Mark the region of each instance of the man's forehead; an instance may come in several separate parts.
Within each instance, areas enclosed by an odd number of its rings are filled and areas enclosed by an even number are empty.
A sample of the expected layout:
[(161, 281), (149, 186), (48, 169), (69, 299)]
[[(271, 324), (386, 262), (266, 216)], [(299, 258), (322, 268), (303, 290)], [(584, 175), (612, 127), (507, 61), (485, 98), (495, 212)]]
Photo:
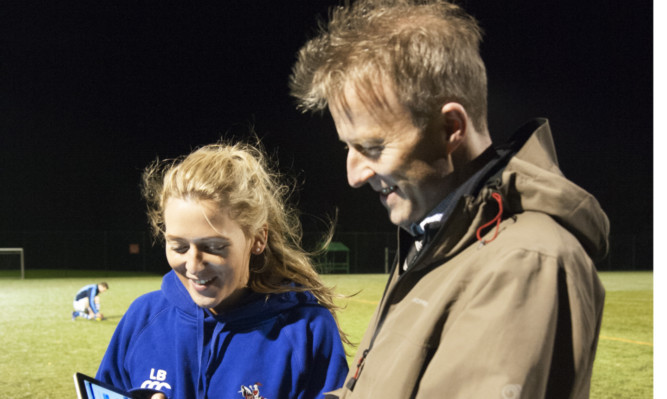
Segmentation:
[(349, 123), (355, 123), (354, 116), (360, 113), (366, 113), (376, 117), (379, 122), (383, 121), (387, 113), (402, 113), (407, 111), (407, 108), (400, 103), (391, 84), (383, 80), (377, 79), (366, 79), (361, 81), (352, 81), (348, 80), (337, 94), (330, 99), (329, 106), (331, 113), (337, 117), (344, 117)]
[(416, 128), (411, 114), (407, 107), (400, 105), (393, 92), (384, 87), (379, 90), (375, 87), (371, 93), (354, 86), (349, 86), (340, 100), (330, 104), (330, 111), (335, 123), (337, 132), (340, 140), (349, 144), (358, 143), (366, 145), (377, 144), (390, 140), (397, 139), (405, 133)]

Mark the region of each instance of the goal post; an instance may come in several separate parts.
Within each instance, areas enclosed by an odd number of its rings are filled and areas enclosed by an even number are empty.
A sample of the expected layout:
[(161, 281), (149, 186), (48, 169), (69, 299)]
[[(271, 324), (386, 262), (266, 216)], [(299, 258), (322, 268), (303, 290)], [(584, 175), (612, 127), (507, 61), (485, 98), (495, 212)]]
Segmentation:
[(0, 248), (0, 255), (3, 254), (18, 254), (20, 257), (20, 264), (21, 280), (25, 279), (25, 275), (24, 254), (24, 248), (20, 248), (16, 247), (18, 248)]

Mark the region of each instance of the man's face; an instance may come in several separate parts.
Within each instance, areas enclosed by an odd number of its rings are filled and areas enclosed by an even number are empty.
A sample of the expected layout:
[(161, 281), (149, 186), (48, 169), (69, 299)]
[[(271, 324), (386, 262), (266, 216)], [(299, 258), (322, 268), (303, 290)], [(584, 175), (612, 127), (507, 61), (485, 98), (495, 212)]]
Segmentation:
[(412, 224), (420, 221), (448, 194), (444, 178), (452, 171), (448, 159), (445, 132), (438, 128), (438, 123), (433, 123), (423, 130), (414, 125), (408, 109), (400, 104), (391, 90), (385, 88), (386, 97), (383, 106), (366, 105), (357, 95), (356, 90), (348, 86), (344, 92), (347, 110), (337, 103), (329, 106), (340, 140), (348, 147), (347, 164), (348, 183), (355, 188), (368, 184), (378, 193), (381, 203), (387, 208), (391, 222), (406, 229)]

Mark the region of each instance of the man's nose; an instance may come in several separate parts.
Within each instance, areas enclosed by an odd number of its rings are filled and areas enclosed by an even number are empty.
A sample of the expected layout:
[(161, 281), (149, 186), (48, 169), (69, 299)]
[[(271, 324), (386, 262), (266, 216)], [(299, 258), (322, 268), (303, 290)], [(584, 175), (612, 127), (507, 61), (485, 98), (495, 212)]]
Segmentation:
[(346, 167), (347, 171), (348, 183), (351, 187), (356, 188), (360, 187), (367, 183), (370, 178), (375, 175), (368, 162), (357, 150), (352, 148), (348, 150)]

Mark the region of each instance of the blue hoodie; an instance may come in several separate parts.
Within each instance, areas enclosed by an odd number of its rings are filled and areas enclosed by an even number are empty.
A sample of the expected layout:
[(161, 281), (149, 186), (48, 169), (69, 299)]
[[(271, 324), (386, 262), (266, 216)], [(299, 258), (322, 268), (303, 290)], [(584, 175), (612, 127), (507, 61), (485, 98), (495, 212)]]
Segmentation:
[(164, 392), (169, 399), (209, 398), (213, 399), (242, 398), (242, 389), (257, 387), (261, 396), (268, 399), (323, 397), (323, 393), (342, 386), (348, 369), (344, 352), (336, 324), (329, 310), (318, 304), (312, 293), (291, 293), (264, 295), (256, 294), (252, 301), (232, 311), (217, 316), (197, 306), (175, 273), (171, 271), (164, 276), (161, 290), (145, 294), (134, 301), (118, 325), (97, 373), (97, 379), (126, 390), (152, 389)]

